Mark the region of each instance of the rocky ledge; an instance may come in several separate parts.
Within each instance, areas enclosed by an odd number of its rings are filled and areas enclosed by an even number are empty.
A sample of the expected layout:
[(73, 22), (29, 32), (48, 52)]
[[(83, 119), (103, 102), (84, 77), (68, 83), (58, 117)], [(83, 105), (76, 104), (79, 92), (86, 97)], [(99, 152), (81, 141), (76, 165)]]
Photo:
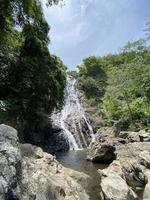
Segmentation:
[(102, 128), (97, 134), (97, 139), (96, 141), (89, 150), (87, 157), (88, 160), (95, 161), (101, 163), (105, 163), (112, 162), (107, 168), (102, 170), (98, 170), (100, 176), (101, 196), (101, 200), (150, 200), (150, 134), (143, 131), (137, 132), (117, 132), (112, 128)]
[(72, 199), (81, 200), (88, 200), (89, 198), (85, 191), (85, 188), (88, 183), (89, 177), (83, 173), (77, 172), (73, 170), (64, 168), (60, 163), (56, 161), (54, 157), (50, 154), (44, 152), (41, 148), (34, 146), (30, 144), (19, 144), (16, 130), (9, 126), (4, 125), (0, 125), (0, 199), (3, 200), (66, 200), (74, 200)]

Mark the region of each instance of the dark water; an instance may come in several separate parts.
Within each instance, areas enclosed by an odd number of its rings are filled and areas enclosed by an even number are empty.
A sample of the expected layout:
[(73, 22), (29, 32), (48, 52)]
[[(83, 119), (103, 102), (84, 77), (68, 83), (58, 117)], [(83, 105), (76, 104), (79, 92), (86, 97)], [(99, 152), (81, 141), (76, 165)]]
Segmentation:
[(77, 151), (71, 151), (64, 153), (59, 153), (59, 155), (57, 155), (57, 160), (64, 166), (68, 168), (70, 168), (80, 172), (83, 172), (91, 177), (91, 180), (88, 186), (87, 191), (90, 197), (90, 200), (100, 200), (100, 194), (99, 196), (100, 190), (100, 182), (99, 175), (97, 171), (99, 169), (103, 169), (107, 167), (107, 165), (97, 164), (95, 164), (86, 160), (86, 150), (79, 150)]

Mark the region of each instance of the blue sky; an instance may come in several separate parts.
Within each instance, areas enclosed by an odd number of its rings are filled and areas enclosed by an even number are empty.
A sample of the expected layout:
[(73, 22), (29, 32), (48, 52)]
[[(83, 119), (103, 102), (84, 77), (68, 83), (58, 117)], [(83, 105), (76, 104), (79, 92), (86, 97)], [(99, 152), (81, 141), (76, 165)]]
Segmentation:
[(50, 32), (50, 36), (51, 42), (49, 48), (51, 53), (55, 54), (60, 57), (70, 70), (74, 70), (78, 64), (80, 64), (84, 58), (92, 55), (101, 56), (111, 53), (115, 53), (119, 51), (122, 46), (128, 41), (134, 40), (144, 36), (143, 30), (145, 27), (146, 22), (150, 21), (150, 0), (66, 0), (63, 7), (59, 6), (47, 7), (49, 8), (44, 7), (45, 16), (51, 28)]

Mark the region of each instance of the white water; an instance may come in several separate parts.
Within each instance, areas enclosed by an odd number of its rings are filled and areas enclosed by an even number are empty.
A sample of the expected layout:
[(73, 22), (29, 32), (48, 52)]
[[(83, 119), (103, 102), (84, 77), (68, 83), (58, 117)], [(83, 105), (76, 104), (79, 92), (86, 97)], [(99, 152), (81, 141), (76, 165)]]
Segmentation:
[(95, 137), (92, 126), (89, 123), (86, 117), (85, 112), (83, 108), (80, 103), (78, 89), (77, 91), (76, 84), (76, 80), (72, 78), (68, 78), (67, 81), (66, 94), (65, 103), (63, 108), (61, 112), (60, 122), (61, 126), (65, 133), (65, 136), (68, 140), (70, 146), (70, 150), (78, 150), (83, 148), (87, 148), (91, 143), (95, 141)]

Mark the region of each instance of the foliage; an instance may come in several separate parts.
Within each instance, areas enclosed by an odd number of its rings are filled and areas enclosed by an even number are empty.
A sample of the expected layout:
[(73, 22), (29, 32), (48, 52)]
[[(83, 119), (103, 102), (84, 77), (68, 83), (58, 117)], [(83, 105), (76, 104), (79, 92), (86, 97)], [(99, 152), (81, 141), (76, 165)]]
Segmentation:
[[(99, 115), (103, 117), (109, 125), (114, 121), (118, 120), (122, 122), (123, 129), (138, 129), (150, 126), (150, 51), (149, 46), (146, 45), (146, 39), (142, 39), (134, 42), (128, 42), (123, 48), (121, 52), (115, 55), (110, 55), (102, 57), (91, 57), (85, 60), (89, 61), (87, 62), (83, 61), (83, 63), (79, 69), (79, 81), (82, 83), (80, 88), (85, 94), (86, 99), (90, 98), (95, 100), (95, 106), (97, 107)], [(103, 93), (99, 94), (101, 98), (95, 99), (99, 95), (95, 91), (95, 86), (99, 80), (103, 82), (103, 86), (99, 85), (98, 90), (102, 89)], [(103, 81), (102, 76), (103, 77), (102, 73), (98, 73), (101, 68), (105, 77)], [(95, 65), (95, 58), (100, 65)]]
[[(1, 102), (0, 107), (0, 119), (4, 121), (4, 116), (7, 117), (12, 118), (16, 123), (24, 121), (32, 121), (37, 112), (45, 112), (50, 114), (54, 109), (58, 109), (63, 103), (64, 89), (66, 82), (66, 68), (61, 60), (56, 56), (50, 54), (48, 48), (49, 39), (48, 37), (49, 27), (44, 18), (40, 2), (36, 0), (24, 0), (18, 1), (6, 0), (2, 0), (0, 11), (0, 15), (1, 19), (0, 24), (1, 29), (0, 30), (0, 98)], [(59, 1), (49, 1), (49, 3), (56, 3)]]
[(104, 94), (105, 87), (106, 85), (107, 76), (103, 68), (103, 64), (101, 59), (93, 56), (94, 57), (91, 57), (84, 59), (82, 64), (79, 66), (78, 67), (79, 71), (78, 76), (79, 89), (83, 91), (86, 98), (87, 100), (88, 98), (88, 102), (92, 102), (92, 104), (94, 104), (100, 100)]
[(75, 71), (69, 71), (68, 70), (67, 75), (72, 77), (77, 78), (77, 72)]

